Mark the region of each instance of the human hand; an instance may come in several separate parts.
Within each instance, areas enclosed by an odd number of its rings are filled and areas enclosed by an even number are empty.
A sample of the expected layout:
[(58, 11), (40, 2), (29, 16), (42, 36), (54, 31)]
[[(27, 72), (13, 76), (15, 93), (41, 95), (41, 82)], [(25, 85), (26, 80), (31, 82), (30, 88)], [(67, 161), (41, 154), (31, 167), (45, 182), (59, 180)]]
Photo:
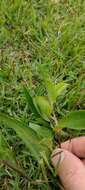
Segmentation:
[(56, 166), (59, 161), (59, 165), (57, 169), (58, 170), (57, 172), (62, 184), (63, 185), (65, 190), (85, 190), (85, 137), (77, 137), (79, 138), (75, 138), (70, 141), (67, 141), (61, 144), (61, 148), (57, 148), (53, 151), (52, 158), (52, 163), (56, 170)]

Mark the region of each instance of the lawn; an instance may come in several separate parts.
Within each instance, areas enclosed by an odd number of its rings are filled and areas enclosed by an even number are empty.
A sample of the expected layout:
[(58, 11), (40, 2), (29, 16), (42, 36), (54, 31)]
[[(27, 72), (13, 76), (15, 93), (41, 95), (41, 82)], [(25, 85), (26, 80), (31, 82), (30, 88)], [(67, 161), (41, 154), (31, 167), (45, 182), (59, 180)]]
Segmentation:
[[(68, 84), (68, 88), (58, 98), (55, 105), (55, 113), (57, 117), (61, 118), (65, 115), (70, 111), (82, 109), (82, 111), (85, 107), (85, 1), (79, 0), (9, 0), (2, 0), (0, 4), (0, 111), (16, 118), (20, 118), (22, 122), (29, 123), (33, 121), (33, 114), (31, 114), (30, 110), (23, 92), (23, 84), (26, 84), (30, 90), (32, 95), (41, 96), (46, 94), (45, 87), (42, 81), (42, 75), (47, 76), (49, 75), (52, 80), (56, 83), (62, 82), (63, 81)], [(3, 166), (3, 164), (0, 165), (0, 190), (51, 190), (61, 189), (59, 181), (50, 172), (47, 167), (47, 173), (48, 183), (44, 178), (39, 165), (35, 159), (33, 159), (24, 143), (18, 135), (16, 135), (15, 131), (11, 129), (1, 125), (0, 129), (8, 144), (14, 152), (14, 156), (16, 156), (17, 162), (20, 168), (20, 172), (15, 169), (8, 167), (8, 165)], [(68, 134), (68, 138), (71, 136), (85, 135), (84, 131), (75, 132), (72, 130), (67, 130)], [(24, 176), (21, 176), (21, 170), (26, 172), (28, 179)], [(2, 148), (0, 144), (0, 149)], [(4, 148), (3, 155), (5, 151)], [(60, 139), (63, 141), (63, 138)]]

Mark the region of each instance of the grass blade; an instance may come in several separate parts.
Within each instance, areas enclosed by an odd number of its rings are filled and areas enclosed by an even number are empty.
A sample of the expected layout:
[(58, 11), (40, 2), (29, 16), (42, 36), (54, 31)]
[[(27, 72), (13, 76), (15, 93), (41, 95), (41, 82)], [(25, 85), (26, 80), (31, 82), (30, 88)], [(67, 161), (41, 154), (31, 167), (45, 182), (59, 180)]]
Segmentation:
[(13, 162), (11, 163), (16, 163), (16, 159), (14, 154), (9, 145), (6, 141), (0, 129), (0, 160), (8, 160)]
[(26, 99), (31, 111), (37, 116), (39, 117), (40, 116), (39, 113), (38, 113), (36, 108), (33, 102), (33, 99), (30, 94), (29, 91), (26, 86), (23, 87), (24, 91), (24, 92)]

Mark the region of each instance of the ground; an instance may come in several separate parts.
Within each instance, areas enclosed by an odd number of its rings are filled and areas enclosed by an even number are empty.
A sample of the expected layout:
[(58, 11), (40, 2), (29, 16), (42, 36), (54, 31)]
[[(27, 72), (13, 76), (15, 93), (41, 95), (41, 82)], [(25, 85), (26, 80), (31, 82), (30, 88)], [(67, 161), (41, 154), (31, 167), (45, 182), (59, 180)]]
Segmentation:
[[(7, 113), (16, 117), (20, 117), (23, 121), (25, 120), (30, 121), (32, 117), (27, 106), (25, 98), (23, 93), (22, 84), (24, 81), (29, 87), (29, 88), (34, 90), (37, 95), (44, 95), (44, 87), (42, 83), (42, 79), (41, 75), (39, 71), (41, 64), (43, 67), (45, 72), (49, 73), (50, 77), (57, 83), (61, 81), (67, 82), (69, 86), (67, 92), (60, 97), (56, 103), (56, 113), (61, 117), (71, 110), (81, 109), (85, 109), (85, 76), (84, 72), (85, 68), (85, 1), (79, 0), (59, 0), (61, 1), (45, 0), (2, 0), (0, 7), (0, 111)], [(10, 170), (6, 167), (0, 166), (0, 186), (1, 190), (22, 190), (20, 189), (27, 190), (44, 190), (59, 189), (58, 180), (54, 179), (49, 173), (50, 182), (51, 181), (49, 185), (44, 183), (42, 174), (38, 165), (31, 157), (28, 151), (22, 141), (16, 136), (15, 132), (8, 129), (2, 129), (3, 132), (9, 144), (14, 148), (17, 159), (20, 163), (22, 168), (29, 174), (29, 180), (25, 179), (21, 177), (14, 171)], [(81, 133), (76, 133), (75, 136)]]

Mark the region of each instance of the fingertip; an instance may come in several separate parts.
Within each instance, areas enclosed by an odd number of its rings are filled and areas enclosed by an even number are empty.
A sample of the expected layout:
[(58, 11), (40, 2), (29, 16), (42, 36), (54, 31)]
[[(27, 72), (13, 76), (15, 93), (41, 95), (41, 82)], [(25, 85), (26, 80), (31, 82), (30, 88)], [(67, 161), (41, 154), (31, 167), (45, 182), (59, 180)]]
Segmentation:
[(59, 165), (60, 165), (64, 158), (64, 153), (63, 149), (57, 148), (53, 151), (53, 152), (51, 156), (52, 165), (56, 168), (57, 166), (57, 169)]
[(72, 138), (74, 139), (68, 140), (65, 142), (61, 144), (61, 148), (65, 149), (71, 152), (80, 158), (85, 158), (85, 136), (81, 136), (83, 137)]
[[(57, 168), (57, 173), (61, 180), (62, 184), (63, 184), (65, 189), (68, 190), (77, 190), (75, 189), (80, 190), (85, 190), (85, 182), (84, 178), (85, 174), (85, 168), (82, 162), (74, 155), (70, 152), (64, 149), (55, 149), (55, 150), (52, 155), (52, 163), (55, 169), (56, 170)], [(58, 166), (56, 169), (56, 165)], [(60, 163), (59, 161), (60, 158)]]

